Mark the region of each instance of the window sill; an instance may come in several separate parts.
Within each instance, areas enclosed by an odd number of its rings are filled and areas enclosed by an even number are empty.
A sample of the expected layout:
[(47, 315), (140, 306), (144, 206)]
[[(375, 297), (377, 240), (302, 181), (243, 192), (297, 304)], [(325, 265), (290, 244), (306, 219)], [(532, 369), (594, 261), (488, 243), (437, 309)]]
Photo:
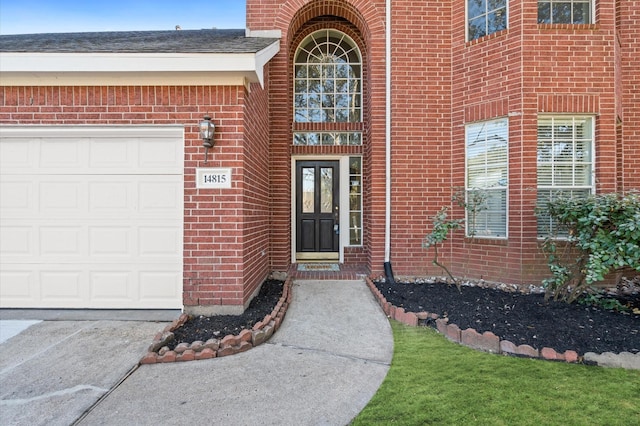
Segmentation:
[(465, 236), (465, 243), (479, 243), (488, 245), (507, 246), (509, 241), (508, 242), (508, 237), (496, 237), (476, 236), (472, 237), (468, 236)]
[(558, 237), (552, 237), (538, 236), (537, 239), (541, 243), (546, 241), (549, 239), (558, 242), (571, 242), (570, 238), (568, 237), (556, 236)]
[(562, 23), (564, 24), (538, 24), (538, 30), (563, 30), (584, 31), (596, 31), (600, 29), (600, 24), (568, 24)]
[(466, 46), (469, 47), (480, 43), (500, 37), (504, 35), (508, 34), (509, 30), (508, 27), (507, 29), (501, 30), (491, 34), (472, 40), (466, 42)]

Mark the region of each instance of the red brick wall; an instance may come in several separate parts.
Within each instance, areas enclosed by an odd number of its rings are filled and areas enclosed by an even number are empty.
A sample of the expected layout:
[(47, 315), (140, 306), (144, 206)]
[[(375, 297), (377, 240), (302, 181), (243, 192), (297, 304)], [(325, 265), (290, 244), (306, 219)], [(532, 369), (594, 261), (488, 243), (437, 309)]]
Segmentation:
[[(443, 274), (430, 264), (432, 253), (421, 248), (422, 239), (431, 226), (431, 218), (442, 206), (451, 206), (454, 218), (465, 214), (449, 200), (456, 188), (463, 187), (465, 169), (464, 130), (467, 123), (501, 117), (509, 118), (509, 240), (467, 239), (457, 231), (440, 254), (456, 275), (516, 282), (538, 281), (549, 273), (538, 247), (535, 210), (536, 200), (537, 117), (539, 113), (595, 114), (596, 120), (597, 192), (618, 190), (622, 180), (625, 188), (637, 187), (640, 137), (638, 87), (638, 1), (619, 1), (624, 16), (618, 25), (625, 34), (621, 48), (623, 108), (623, 131), (616, 132), (616, 114), (614, 0), (598, 1), (595, 25), (537, 25), (537, 3), (510, 1), (508, 29), (468, 43), (465, 38), (465, 2), (406, 1), (393, 1), (392, 116), (392, 260), (395, 273), (410, 275)], [(295, 37), (306, 22), (325, 14), (347, 19), (358, 29), (365, 45), (367, 82), (364, 156), (365, 244), (372, 273), (381, 273), (384, 256), (385, 129), (384, 114), (384, 1), (358, 1), (248, 0), (246, 25), (252, 29), (281, 29), (283, 49), (273, 62), (273, 76), (290, 76), (290, 54), (295, 48)], [(290, 227), (290, 153), (299, 151), (291, 149), (291, 79), (273, 77), (271, 81), (272, 145), (277, 146), (272, 156), (272, 165), (281, 173), (282, 182), (273, 181), (275, 187), (283, 190), (273, 204), (280, 230)], [(276, 244), (285, 254), (274, 257), (274, 266), (287, 265), (291, 236), (282, 234)], [(616, 149), (616, 134), (624, 133), (623, 148)]]
[(617, 0), (618, 8), (618, 34), (620, 45), (622, 82), (619, 83), (622, 99), (622, 139), (621, 143), (622, 149), (622, 190), (627, 191), (631, 189), (640, 190), (640, 45), (640, 0)]
[[(270, 222), (271, 217), (269, 156), (270, 152), (269, 137), (269, 113), (268, 90), (264, 89), (258, 84), (254, 82), (245, 97), (246, 108), (243, 120), (244, 129), (238, 128), (238, 133), (244, 131), (244, 144), (243, 155), (244, 177), (242, 182), (243, 200), (242, 220), (243, 250), (244, 302), (247, 303), (252, 294), (257, 290), (270, 271), (270, 264), (271, 248), (269, 236), (271, 231)], [(265, 73), (265, 82), (269, 79), (268, 69)]]
[[(268, 228), (268, 208), (265, 184), (266, 156), (267, 147), (266, 112), (266, 94), (258, 88), (248, 95), (244, 87), (132, 86), (80, 87), (0, 87), (0, 123), (9, 124), (67, 125), (72, 124), (107, 125), (134, 125), (177, 124), (185, 126), (184, 262), (184, 305), (243, 305), (268, 272), (268, 262), (254, 255), (268, 247), (268, 240), (256, 236)], [(204, 167), (233, 167), (233, 189), (195, 189), (195, 168)], [(197, 132), (197, 124), (207, 112), (216, 124), (215, 147), (210, 150), (208, 164), (204, 165), (204, 150)], [(250, 117), (245, 114), (245, 97), (251, 99)], [(250, 121), (244, 143), (245, 120)]]
[[(272, 265), (274, 270), (287, 270), (291, 257), (291, 155), (363, 154), (363, 188), (365, 201), (364, 212), (366, 227), (363, 231), (364, 248), (348, 248), (345, 252), (345, 258), (350, 262), (364, 262), (382, 266), (384, 235), (384, 210), (378, 207), (384, 205), (384, 183), (371, 178), (371, 171), (381, 172), (384, 168), (384, 96), (365, 96), (363, 132), (367, 140), (365, 147), (292, 147), (292, 82), (291, 75), (292, 57), (301, 38), (315, 28), (337, 26), (361, 42), (361, 51), (366, 62), (363, 89), (366, 93), (384, 93), (384, 30), (380, 14), (384, 14), (384, 2), (359, 0), (353, 2), (330, 0), (310, 2), (302, 0), (289, 0), (257, 1), (248, 0), (247, 5), (247, 27), (253, 30), (269, 30), (278, 29), (282, 31), (281, 51), (269, 64), (272, 77), (269, 82), (271, 129), (272, 242)], [(324, 17), (307, 25), (311, 19)], [(379, 247), (380, 249), (369, 251), (368, 247)]]
[[(422, 247), (422, 242), (430, 224), (430, 219), (442, 206), (450, 204), (452, 171), (451, 166), (451, 72), (452, 60), (450, 52), (451, 40), (451, 2), (418, 2), (404, 1), (393, 3), (392, 20), (392, 189), (391, 259), (395, 274), (428, 274), (431, 263), (427, 258), (427, 253)], [(382, 169), (375, 176), (383, 176)]]

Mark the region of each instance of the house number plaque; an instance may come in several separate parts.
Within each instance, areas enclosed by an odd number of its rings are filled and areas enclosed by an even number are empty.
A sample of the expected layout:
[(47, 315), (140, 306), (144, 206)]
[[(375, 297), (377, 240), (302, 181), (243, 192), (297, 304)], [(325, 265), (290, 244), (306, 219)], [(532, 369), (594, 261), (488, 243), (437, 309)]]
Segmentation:
[(231, 168), (196, 168), (196, 188), (213, 189), (222, 189), (231, 188), (232, 178)]

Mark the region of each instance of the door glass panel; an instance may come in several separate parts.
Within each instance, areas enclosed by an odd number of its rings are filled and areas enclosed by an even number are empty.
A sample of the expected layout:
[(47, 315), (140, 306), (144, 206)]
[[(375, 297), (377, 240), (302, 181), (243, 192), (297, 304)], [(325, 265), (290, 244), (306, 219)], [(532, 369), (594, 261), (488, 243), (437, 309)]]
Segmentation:
[(321, 167), (321, 213), (333, 213), (333, 168), (329, 168)]
[(315, 175), (314, 168), (313, 167), (309, 168), (302, 168), (302, 195), (303, 199), (302, 206), (302, 213), (314, 213), (315, 209), (314, 198), (315, 200)]

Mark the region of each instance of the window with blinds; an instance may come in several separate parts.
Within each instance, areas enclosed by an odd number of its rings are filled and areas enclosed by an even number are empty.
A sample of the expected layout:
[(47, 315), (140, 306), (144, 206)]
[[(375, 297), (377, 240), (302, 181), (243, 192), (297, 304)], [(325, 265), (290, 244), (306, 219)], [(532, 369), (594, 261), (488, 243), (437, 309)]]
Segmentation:
[(494, 238), (507, 238), (507, 198), (508, 176), (508, 118), (474, 123), (466, 126), (466, 174), (465, 191), (467, 208), (466, 213), (466, 230), (467, 236), (472, 236)]
[(541, 116), (538, 120), (537, 173), (538, 236), (543, 237), (551, 235), (563, 236), (564, 231), (558, 228), (549, 216), (545, 215), (544, 211), (549, 201), (559, 197), (584, 198), (593, 193), (594, 187), (594, 121), (592, 116)]

